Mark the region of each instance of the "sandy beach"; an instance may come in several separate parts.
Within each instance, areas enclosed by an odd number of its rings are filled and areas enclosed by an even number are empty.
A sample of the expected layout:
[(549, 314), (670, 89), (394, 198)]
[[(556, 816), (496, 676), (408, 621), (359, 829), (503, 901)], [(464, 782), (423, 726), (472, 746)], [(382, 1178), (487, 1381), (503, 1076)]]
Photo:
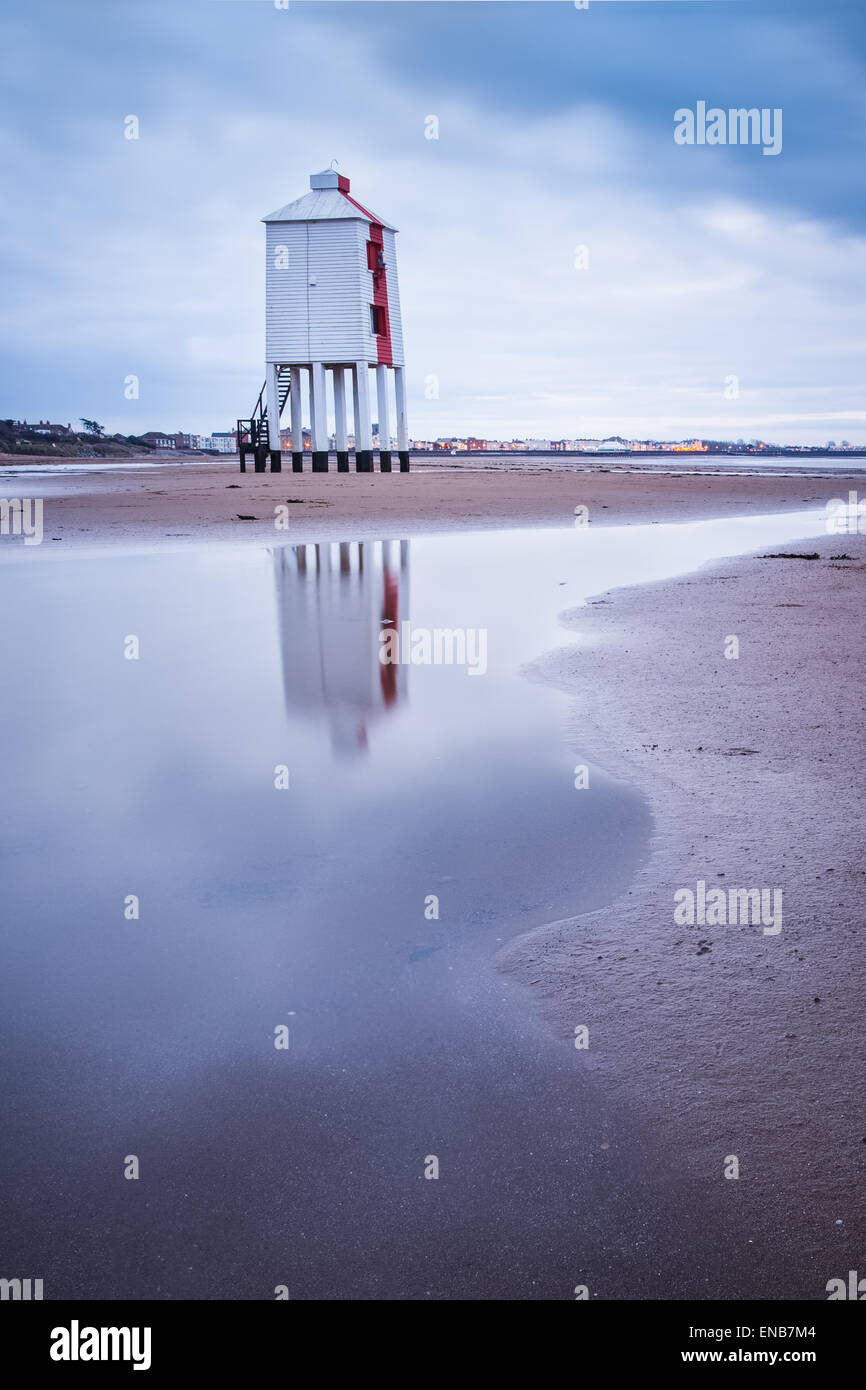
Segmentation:
[[(560, 687), (573, 701), (570, 728), (575, 744), (594, 749), (603, 765), (638, 784), (651, 799), (656, 821), (651, 857), (627, 894), (600, 911), (512, 941), (499, 959), (565, 1037), (580, 1023), (591, 1029), (586, 1064), (605, 1092), (641, 1109), (686, 1189), (703, 1192), (746, 1298), (820, 1298), (826, 1279), (862, 1263), (864, 1212), (858, 1197), (866, 1170), (858, 1033), (864, 982), (862, 947), (862, 822), (859, 754), (864, 712), (860, 641), (854, 639), (866, 589), (866, 545), (862, 536), (836, 536), (791, 548), (819, 559), (754, 558), (712, 565), (674, 583), (613, 591), (568, 616), (583, 645), (538, 661), (529, 674)], [(775, 937), (752, 925), (676, 926), (673, 893), (699, 880), (710, 886), (773, 885), (784, 890), (784, 923)], [(728, 633), (741, 638), (739, 660), (725, 660), (722, 646)], [(739, 1159), (739, 1182), (721, 1176), (729, 1154)]]
[[(866, 573), (866, 543), (861, 535), (833, 535), (789, 547), (795, 558), (750, 557), (715, 563), (671, 582), (610, 589), (560, 617), (577, 641), (537, 657), (524, 675), (568, 696), (568, 744), (649, 800), (655, 822), (650, 852), (627, 892), (597, 910), (513, 936), (495, 955), (502, 979), (520, 995), (527, 1016), (569, 1047), (577, 1026), (589, 1029), (589, 1047), (579, 1055), (584, 1081), (610, 1124), (601, 1149), (644, 1185), (647, 1207), (684, 1226), (669, 1236), (675, 1247), (699, 1252), (693, 1282), (655, 1270), (651, 1297), (822, 1299), (827, 1281), (863, 1264), (864, 1214), (857, 1197), (866, 1167), (858, 1039), (863, 985), (858, 753), (864, 703), (857, 633)], [(44, 499), (45, 544), (28, 548), (4, 536), (0, 558), (29, 565), (64, 557), (178, 551), (219, 543), (257, 548), (302, 542), (573, 525), (575, 507), (587, 507), (591, 528), (813, 510), (857, 487), (858, 477), (686, 476), (594, 471), (564, 474), (254, 475), (223, 466), (111, 472), (8, 474), (5, 494)], [(682, 926), (674, 921), (674, 894), (698, 882), (782, 890), (783, 928), (770, 936), (754, 925)], [(274, 528), (274, 509), (289, 503), (289, 529)], [(739, 658), (725, 659), (725, 641), (739, 640)], [(635, 1250), (647, 1232), (636, 1215)], [(733, 1158), (740, 1169), (736, 1182), (725, 1178)], [(653, 1264), (651, 1247), (634, 1258)]]
[[(761, 475), (609, 470), (586, 466), (570, 472), (471, 472), (439, 466), (406, 474), (239, 473), (236, 460), (212, 465), (130, 467), (69, 473), (24, 466), (16, 456), (14, 473), (0, 455), (0, 481), (7, 496), (43, 498), (45, 534), (51, 550), (98, 549), (117, 544), (136, 549), (179, 549), (204, 542), (269, 544), (372, 536), (384, 538), (455, 530), (481, 530), (515, 526), (572, 526), (576, 507), (587, 507), (590, 525), (622, 525), (802, 510), (848, 494), (860, 476)], [(276, 528), (277, 509), (288, 506), (287, 529)]]

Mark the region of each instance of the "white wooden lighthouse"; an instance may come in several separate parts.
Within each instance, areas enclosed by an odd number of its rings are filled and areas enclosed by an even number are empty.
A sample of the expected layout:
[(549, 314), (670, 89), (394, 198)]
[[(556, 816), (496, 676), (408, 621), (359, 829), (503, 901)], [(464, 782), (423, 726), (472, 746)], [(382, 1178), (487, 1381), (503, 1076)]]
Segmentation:
[(304, 414), (308, 417), (313, 472), (329, 470), (328, 397), (332, 394), (337, 471), (349, 471), (346, 371), (351, 374), (356, 471), (373, 471), (373, 435), (370, 370), (374, 368), (380, 471), (391, 471), (392, 421), (395, 425), (400, 471), (409, 471), (403, 348), (394, 227), (353, 199), (349, 179), (330, 169), (310, 176), (310, 192), (263, 218), (266, 228), (266, 380), (251, 418), (238, 421), (238, 445), (243, 471), (247, 453), (254, 455), (256, 471), (264, 471), (268, 455), (272, 472), (280, 470), (280, 415), (288, 399), (290, 407), (293, 470), (303, 471)]

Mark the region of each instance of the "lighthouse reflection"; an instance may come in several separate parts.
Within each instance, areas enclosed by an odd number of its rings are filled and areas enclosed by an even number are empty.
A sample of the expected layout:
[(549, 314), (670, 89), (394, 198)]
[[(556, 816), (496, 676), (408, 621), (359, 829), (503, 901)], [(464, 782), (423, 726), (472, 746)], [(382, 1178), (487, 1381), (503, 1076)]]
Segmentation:
[(370, 728), (407, 698), (407, 666), (380, 663), (380, 632), (408, 617), (409, 585), (409, 541), (327, 543), (281, 547), (273, 552), (283, 686), (287, 713), (325, 714), (329, 725), (333, 752), (340, 756), (357, 756), (367, 751)]

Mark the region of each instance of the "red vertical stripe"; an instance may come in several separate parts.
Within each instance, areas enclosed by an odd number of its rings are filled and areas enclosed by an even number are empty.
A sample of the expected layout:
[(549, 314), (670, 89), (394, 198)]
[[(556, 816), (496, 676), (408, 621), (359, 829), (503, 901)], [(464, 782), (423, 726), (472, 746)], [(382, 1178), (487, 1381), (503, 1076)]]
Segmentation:
[[(377, 336), (378, 363), (393, 367), (393, 353), (391, 337), (387, 282), (387, 267), (381, 268), (373, 269), (373, 303), (381, 310), (384, 332)], [(370, 220), (369, 238), (377, 252), (383, 249), (383, 226), (374, 219), (373, 215), (345, 191), (341, 189), (343, 196)]]

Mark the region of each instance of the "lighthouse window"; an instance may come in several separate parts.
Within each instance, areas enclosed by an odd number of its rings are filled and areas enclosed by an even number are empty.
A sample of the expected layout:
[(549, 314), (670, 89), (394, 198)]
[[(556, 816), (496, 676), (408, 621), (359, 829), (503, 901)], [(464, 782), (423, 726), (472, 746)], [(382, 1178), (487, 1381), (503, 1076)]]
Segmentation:
[(370, 305), (371, 325), (371, 329), (374, 334), (379, 335), (383, 335), (385, 331), (384, 316), (384, 310), (381, 306), (375, 305)]

